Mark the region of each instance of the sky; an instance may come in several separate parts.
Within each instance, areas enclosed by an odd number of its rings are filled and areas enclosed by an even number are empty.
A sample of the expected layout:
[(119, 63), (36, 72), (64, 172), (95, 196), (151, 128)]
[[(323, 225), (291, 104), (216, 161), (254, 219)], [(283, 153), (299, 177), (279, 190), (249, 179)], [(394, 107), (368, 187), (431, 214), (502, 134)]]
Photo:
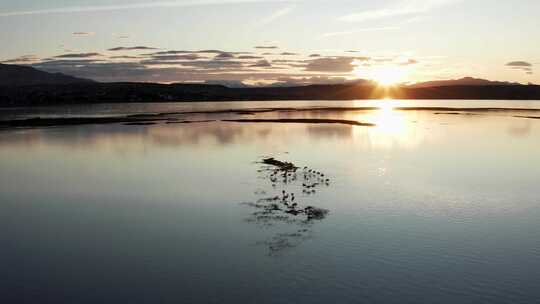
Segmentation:
[(540, 0), (499, 1), (487, 0), (307, 0), (303, 1), (221, 0), (173, 0), (167, 1), (129, 0), (0, 0), (0, 42), (0, 63), (31, 65), (40, 69), (103, 81), (184, 82), (200, 82), (242, 85), (337, 83), (368, 79), (388, 84), (471, 77), (493, 80), (526, 83), (540, 83), (540, 17)]

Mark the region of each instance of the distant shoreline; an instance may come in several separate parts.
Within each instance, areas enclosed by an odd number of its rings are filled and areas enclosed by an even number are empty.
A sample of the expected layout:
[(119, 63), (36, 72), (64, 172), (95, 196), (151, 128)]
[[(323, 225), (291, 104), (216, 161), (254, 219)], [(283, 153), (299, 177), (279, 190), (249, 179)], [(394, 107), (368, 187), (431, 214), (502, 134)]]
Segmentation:
[(397, 99), (422, 100), (540, 100), (540, 85), (489, 85), (483, 86), (467, 85), (417, 88), (405, 87), (396, 87), (384, 88), (373, 86), (344, 84), (336, 85), (316, 85), (293, 87), (267, 87), (245, 88), (231, 88), (219, 85), (191, 84), (120, 83), (79, 83), (77, 84), (54, 85), (12, 86), (0, 86), (0, 107), (37, 106), (72, 104), (121, 103), (189, 102), (258, 101), (274, 101), (301, 100), (305, 101), (320, 100), (374, 100), (390, 98)]

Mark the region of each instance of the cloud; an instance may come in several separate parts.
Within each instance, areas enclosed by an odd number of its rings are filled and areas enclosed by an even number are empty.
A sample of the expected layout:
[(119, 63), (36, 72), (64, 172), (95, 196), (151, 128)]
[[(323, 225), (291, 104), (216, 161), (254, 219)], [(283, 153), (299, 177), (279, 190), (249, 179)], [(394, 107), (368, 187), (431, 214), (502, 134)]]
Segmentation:
[(232, 53), (224, 52), (222, 53), (221, 53), (215, 56), (215, 59), (220, 59), (225, 60), (235, 58), (235, 57)]
[(108, 49), (108, 51), (126, 51), (143, 50), (154, 50), (158, 48), (149, 47), (145, 46), (136, 46), (134, 47), (117, 47)]
[(254, 67), (265, 68), (272, 67), (271, 63), (264, 59), (256, 62), (255, 64), (249, 65), (249, 67)]
[(97, 62), (90, 60), (55, 60), (32, 65), (33, 67), (50, 72), (61, 72), (70, 75), (98, 80), (99, 81), (137, 80), (142, 81), (142, 77), (148, 78), (152, 75), (148, 73), (149, 70), (139, 63), (127, 62), (120, 63), (104, 62)]
[[(246, 55), (253, 54), (250, 52), (233, 52), (218, 50), (213, 50), (209, 49), (211, 50), (206, 50), (192, 51), (192, 53), (212, 54), (220, 55), (224, 54), (237, 55)], [(229, 56), (227, 55), (222, 55), (225, 56)]]
[(356, 66), (353, 63), (355, 59), (351, 57), (337, 57), (333, 58), (322, 58), (306, 61), (308, 62), (305, 68), (306, 71), (321, 72), (330, 73), (328, 72), (343, 73), (348, 73), (353, 71)]
[(366, 80), (348, 80), (347, 78), (343, 77), (319, 76), (313, 76), (311, 77), (284, 77), (278, 78), (276, 83), (272, 84), (273, 87), (303, 86), (307, 85), (322, 84), (338, 84), (361, 83), (366, 83)]
[(96, 34), (93, 32), (73, 32), (72, 35), (75, 36), (80, 37), (89, 36), (93, 36)]
[(196, 54), (190, 53), (190, 54), (170, 55), (155, 55), (151, 56), (155, 59), (160, 60), (187, 60), (189, 61), (201, 59), (206, 59), (207, 57)]
[(266, 25), (274, 21), (291, 13), (296, 7), (294, 6), (289, 6), (276, 11), (267, 17), (261, 20), (259, 24), (260, 25)]
[(95, 53), (75, 53), (59, 55), (54, 57), (55, 58), (86, 58), (102, 56), (104, 55), (97, 53), (93, 52)]
[(368, 32), (387, 31), (398, 30), (401, 28), (394, 26), (389, 26), (387, 27), (381, 27), (365, 28), (352, 30), (337, 32), (333, 32), (325, 33), (320, 37), (325, 38), (349, 35)]
[(195, 61), (183, 62), (179, 62), (179, 64), (186, 66), (194, 67), (204, 69), (219, 69), (235, 67), (242, 67), (244, 63), (239, 61), (221, 60), (207, 60), (203, 61)]
[(388, 7), (364, 11), (362, 12), (349, 14), (339, 18), (339, 20), (347, 22), (360, 22), (371, 21), (380, 19), (393, 18), (401, 16), (406, 16), (426, 13), (430, 11), (444, 6), (463, 1), (464, 0), (405, 0)]
[(420, 13), (421, 11), (413, 9), (408, 9), (402, 8), (404, 9), (385, 9), (369, 11), (358, 13), (346, 15), (339, 18), (341, 21), (354, 22), (360, 22), (373, 20), (390, 17), (394, 17), (402, 15), (407, 15), (411, 14)]
[[(289, 52), (268, 56), (238, 51), (226, 51), (215, 49), (204, 49), (202, 50), (159, 50), (147, 53), (135, 53), (133, 57), (128, 53), (106, 53), (106, 56), (99, 53), (82, 53), (72, 52), (47, 59), (40, 59), (36, 57), (20, 58), (30, 65), (51, 72), (60, 72), (70, 75), (102, 81), (183, 82), (200, 82), (216, 80), (225, 81), (245, 81), (250, 84), (279, 82), (279, 79), (291, 78), (298, 83), (306, 84), (322, 82), (332, 83), (340, 78), (354, 78), (353, 72), (358, 66), (366, 64), (375, 65), (390, 62), (396, 65), (400, 64), (407, 65), (417, 63), (416, 59), (411, 59), (407, 56), (396, 55), (389, 57), (366, 57), (361, 54), (350, 54), (346, 56), (324, 56), (320, 54), (328, 53), (333, 54), (346, 52), (335, 50), (313, 50), (305, 55)], [(118, 47), (113, 50), (146, 50), (155, 48), (138, 47)]]
[(326, 73), (306, 72), (293, 72), (289, 70), (278, 70), (273, 67), (260, 68), (256, 67), (249, 67), (248, 64), (236, 61), (210, 60), (204, 61), (182, 62), (169, 66), (147, 65), (142, 62), (111, 62), (88, 59), (78, 60), (57, 60), (31, 65), (37, 68), (50, 72), (60, 72), (71, 75), (106, 82), (121, 82), (125, 81), (140, 82), (160, 82), (164, 83), (179, 82), (210, 82), (215, 80), (224, 81), (243, 81), (249, 83), (269, 84), (275, 82), (279, 79), (292, 78), (298, 80), (303, 78), (304, 84), (309, 84), (309, 78), (313, 77), (314, 82), (318, 81), (325, 82), (324, 77), (335, 80), (336, 76), (330, 76)]
[(94, 12), (137, 9), (158, 8), (178, 7), (203, 6), (231, 4), (243, 4), (269, 2), (284, 2), (281, 0), (178, 0), (176, 1), (157, 1), (149, 2), (124, 4), (110, 5), (80, 6), (71, 6), (33, 10), (25, 10), (9, 11), (0, 13), (0, 17), (26, 16), (31, 15), (58, 14)]
[(506, 66), (515, 67), (532, 67), (532, 64), (528, 62), (524, 61), (514, 61), (506, 64)]
[(259, 49), (277, 49), (280, 47), (274, 46), (257, 46), (254, 48)]
[[(50, 59), (42, 62), (31, 64), (33, 67), (44, 70), (50, 72), (59, 72), (75, 76), (79, 75), (85, 70), (89, 68), (108, 63), (100, 60), (90, 59), (61, 60)], [(119, 65), (122, 63), (110, 63), (113, 65)]]
[(398, 64), (403, 66), (410, 65), (418, 64), (419, 63), (418, 60), (414, 59), (408, 59), (408, 60), (400, 62)]
[(127, 56), (114, 56), (108, 57), (111, 59), (141, 59), (141, 57), (139, 56), (129, 56), (125, 55)]
[(260, 56), (246, 55), (243, 55), (241, 56), (236, 57), (239, 59), (263, 59), (265, 58)]
[(373, 58), (372, 60), (377, 63), (385, 63), (394, 61), (394, 58), (388, 57), (375, 57), (377, 58)]
[(302, 63), (306, 61), (302, 60), (297, 60), (281, 59), (276, 59), (271, 61), (273, 62), (272, 63), (280, 64), (281, 63)]
[(171, 60), (193, 60), (207, 58), (198, 54), (209, 55), (215, 55), (214, 59), (225, 60), (236, 58), (236, 55), (241, 55), (238, 59), (261, 59), (264, 57), (244, 55), (245, 54), (251, 54), (248, 52), (229, 52), (220, 50), (208, 49), (206, 50), (198, 50), (194, 51), (188, 50), (175, 50), (161, 51), (142, 55), (149, 56), (156, 58), (167, 56)]
[(0, 61), (0, 63), (16, 63), (18, 64), (31, 63), (39, 61), (40, 59), (38, 56), (34, 55), (24, 55), (19, 57), (2, 61)]
[(524, 72), (529, 75), (532, 75), (533, 73), (533, 64), (526, 61), (513, 61), (506, 64), (506, 66), (510, 68), (515, 70), (519, 70)]
[(193, 51), (175, 50), (170, 50), (168, 51), (162, 51), (149, 54), (147, 55), (168, 55), (185, 54), (194, 53)]
[[(31, 65), (49, 72), (60, 72), (71, 75), (107, 82), (132, 81), (137, 82), (185, 82), (223, 80), (229, 80), (268, 83), (274, 82), (283, 77), (304, 77), (322, 75), (312, 72), (294, 72), (288, 69), (280, 70), (271, 66), (265, 61), (245, 62), (233, 60), (213, 60), (179, 61), (164, 62), (153, 59), (149, 60), (121, 62), (109, 61), (105, 59), (72, 59), (68, 60), (51, 60)], [(304, 62), (301, 67), (303, 68), (308, 64)]]
[(225, 53), (224, 51), (218, 50), (200, 50), (198, 51), (194, 51), (194, 53), (203, 53), (214, 54), (218, 54)]

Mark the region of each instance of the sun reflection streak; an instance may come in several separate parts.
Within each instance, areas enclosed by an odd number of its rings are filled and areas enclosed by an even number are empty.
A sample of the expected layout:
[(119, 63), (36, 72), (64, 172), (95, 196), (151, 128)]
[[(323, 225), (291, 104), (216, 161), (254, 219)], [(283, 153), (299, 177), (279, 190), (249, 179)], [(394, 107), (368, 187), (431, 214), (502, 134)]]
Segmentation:
[(400, 112), (394, 110), (394, 104), (393, 100), (383, 100), (377, 112), (373, 114), (373, 121), (377, 126), (376, 128), (378, 132), (384, 135), (394, 135), (399, 136), (407, 133), (407, 123), (404, 116), (404, 113)]
[(390, 149), (395, 147), (408, 148), (416, 148), (420, 143), (420, 139), (416, 131), (416, 126), (412, 121), (411, 115), (415, 113), (400, 111), (394, 108), (400, 105), (398, 101), (388, 99), (379, 101), (378, 105), (378, 109), (362, 117), (366, 121), (376, 124), (376, 126), (365, 131), (369, 139), (369, 142), (372, 148)]

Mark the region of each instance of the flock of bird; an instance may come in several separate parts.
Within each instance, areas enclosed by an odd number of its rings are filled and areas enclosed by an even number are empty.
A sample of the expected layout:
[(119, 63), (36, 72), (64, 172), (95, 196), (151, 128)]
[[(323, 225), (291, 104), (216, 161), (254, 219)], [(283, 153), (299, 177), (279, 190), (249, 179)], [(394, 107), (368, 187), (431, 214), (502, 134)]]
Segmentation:
[(280, 182), (284, 184), (290, 184), (298, 180), (299, 176), (303, 177), (302, 182), (303, 193), (307, 193), (307, 194), (316, 192), (315, 188), (322, 185), (329, 186), (330, 180), (324, 173), (305, 167), (299, 172), (299, 168), (295, 167), (290, 170), (276, 169), (272, 170), (272, 172), (269, 176), (270, 181), (272, 182), (272, 186), (275, 188)]
[[(307, 200), (319, 187), (330, 186), (330, 179), (323, 173), (307, 167), (300, 168), (290, 162), (286, 162), (270, 157), (256, 163), (263, 165), (258, 169), (259, 178), (271, 183), (273, 196), (269, 195), (266, 189), (258, 189), (253, 193), (260, 198), (255, 202), (242, 204), (258, 209), (247, 219), (265, 227), (272, 226), (277, 223), (286, 224), (286, 227), (280, 227), (280, 232), (264, 242), (268, 247), (270, 256), (276, 254), (283, 250), (297, 246), (311, 235), (311, 226), (328, 216), (329, 210), (303, 204), (299, 201)], [(283, 233), (283, 229), (289, 229), (293, 225), (298, 225), (295, 232)], [(302, 193), (297, 196), (294, 192), (298, 192), (301, 187)]]
[(311, 194), (316, 192), (316, 187), (322, 185), (329, 186), (330, 182), (330, 178), (326, 178), (325, 174), (321, 173), (321, 172), (310, 169), (308, 167), (304, 167), (303, 170), (304, 183), (302, 183), (303, 191), (303, 193)]
[[(279, 185), (285, 186), (301, 182), (302, 188), (303, 195), (311, 195), (316, 193), (316, 189), (321, 186), (330, 186), (330, 179), (324, 173), (307, 167), (300, 168), (295, 166), (291, 163), (282, 162), (271, 159), (269, 160), (273, 161), (269, 164), (275, 167), (267, 170), (271, 172), (267, 177), (275, 188)], [(310, 219), (323, 217), (326, 211), (324, 210), (309, 206), (303, 208), (299, 206), (295, 193), (282, 190), (280, 194), (270, 199), (275, 202), (269, 206), (269, 209), (274, 211), (281, 210), (289, 214), (294, 215), (305, 214)]]

